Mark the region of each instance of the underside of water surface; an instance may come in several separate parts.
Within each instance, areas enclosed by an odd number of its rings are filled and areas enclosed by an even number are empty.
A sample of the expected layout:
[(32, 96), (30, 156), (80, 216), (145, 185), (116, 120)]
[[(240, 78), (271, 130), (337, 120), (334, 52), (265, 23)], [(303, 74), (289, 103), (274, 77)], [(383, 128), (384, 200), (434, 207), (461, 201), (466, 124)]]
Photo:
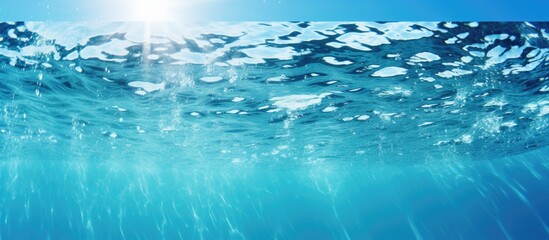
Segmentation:
[(549, 24), (517, 22), (227, 22), (196, 23), (84, 22), (0, 22), (0, 239), (402, 239), (532, 239), (549, 237)]

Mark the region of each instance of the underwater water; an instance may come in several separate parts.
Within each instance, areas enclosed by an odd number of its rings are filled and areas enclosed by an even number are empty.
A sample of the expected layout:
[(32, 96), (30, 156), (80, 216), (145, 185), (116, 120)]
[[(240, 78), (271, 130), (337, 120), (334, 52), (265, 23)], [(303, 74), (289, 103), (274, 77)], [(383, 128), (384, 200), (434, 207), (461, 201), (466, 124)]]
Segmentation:
[(0, 239), (549, 239), (549, 23), (439, 22), (221, 22), (188, 24), (124, 22), (4, 22), (0, 27)]

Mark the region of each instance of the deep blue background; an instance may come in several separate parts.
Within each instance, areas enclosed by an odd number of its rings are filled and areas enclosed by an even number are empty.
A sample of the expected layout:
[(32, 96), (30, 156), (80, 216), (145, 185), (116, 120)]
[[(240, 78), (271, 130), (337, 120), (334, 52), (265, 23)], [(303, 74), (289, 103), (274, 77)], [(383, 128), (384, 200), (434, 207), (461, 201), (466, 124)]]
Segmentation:
[(142, 164), (128, 165), (115, 162), (91, 163), (72, 161), (35, 161), (17, 160), (3, 161), (0, 165), (0, 231), (2, 239), (116, 239), (124, 238), (169, 239), (273, 239), (414, 239), (548, 239), (549, 233), (546, 225), (549, 221), (549, 154), (545, 149), (503, 159), (408, 166), (325, 166), (291, 169), (236, 168), (195, 168), (158, 164)]

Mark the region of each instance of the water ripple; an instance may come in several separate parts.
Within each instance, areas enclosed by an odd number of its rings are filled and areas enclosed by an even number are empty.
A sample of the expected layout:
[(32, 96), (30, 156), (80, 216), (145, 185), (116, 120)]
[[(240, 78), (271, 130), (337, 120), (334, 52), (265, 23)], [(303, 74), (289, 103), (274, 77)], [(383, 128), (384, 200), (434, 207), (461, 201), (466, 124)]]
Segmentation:
[(24, 155), (24, 149), (63, 152), (64, 156), (100, 160), (114, 156), (165, 161), (214, 162), (261, 164), (283, 163), (306, 164), (327, 161), (344, 161), (369, 164), (390, 163), (414, 163), (468, 159), (486, 159), (528, 151), (548, 145), (549, 88), (548, 83), (549, 40), (547, 23), (493, 23), (393, 22), (385, 23), (363, 22), (269, 22), (183, 24), (165, 23), (66, 23), (16, 22), (0, 24), (0, 139), (4, 158)]

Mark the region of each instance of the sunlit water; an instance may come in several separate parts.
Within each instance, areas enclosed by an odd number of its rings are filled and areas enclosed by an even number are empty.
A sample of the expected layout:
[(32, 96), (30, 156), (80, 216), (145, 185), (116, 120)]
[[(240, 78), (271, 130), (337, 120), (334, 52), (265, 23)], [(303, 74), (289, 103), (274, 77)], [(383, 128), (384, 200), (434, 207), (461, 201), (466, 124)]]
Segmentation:
[(532, 239), (549, 237), (549, 83), (549, 23), (371, 23), (310, 22), (238, 23), (0, 23), (0, 239), (452, 239)]

